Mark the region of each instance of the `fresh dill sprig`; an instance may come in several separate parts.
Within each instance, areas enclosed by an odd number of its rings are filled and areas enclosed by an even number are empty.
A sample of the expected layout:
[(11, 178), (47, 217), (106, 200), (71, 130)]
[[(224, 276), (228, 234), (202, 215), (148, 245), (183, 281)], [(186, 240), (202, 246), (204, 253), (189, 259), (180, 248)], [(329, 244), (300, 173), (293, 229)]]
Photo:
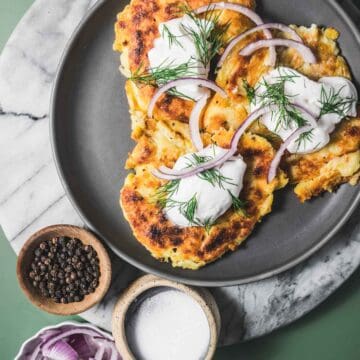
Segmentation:
[(312, 141), (313, 139), (313, 133), (314, 129), (311, 129), (301, 134), (300, 135), (296, 141), (295, 143), (297, 144), (297, 150), (299, 150), (302, 145), (304, 149), (305, 147), (306, 142)]
[(285, 85), (286, 81), (294, 81), (293, 79), (298, 76), (295, 74), (285, 74), (277, 77), (277, 82), (269, 84), (264, 78), (261, 84), (265, 89), (264, 93), (257, 94), (257, 95), (263, 107), (267, 106), (276, 105), (278, 109), (272, 113), (272, 117), (276, 117), (276, 122), (275, 131), (282, 127), (283, 129), (287, 129), (291, 127), (294, 122), (297, 127), (301, 127), (307, 125), (307, 121), (302, 117), (300, 111), (293, 106), (291, 102), (291, 96), (285, 94)]
[[(183, 26), (184, 32), (192, 38), (196, 48), (198, 57), (203, 66), (207, 68), (212, 60), (219, 52), (224, 45), (224, 35), (229, 27), (230, 23), (220, 24), (219, 21), (220, 13), (216, 13), (213, 11), (207, 11), (205, 18), (199, 18), (195, 12), (187, 5), (179, 6), (179, 10), (184, 14), (189, 16), (195, 24), (196, 29), (189, 27)], [(209, 10), (211, 10), (211, 4), (209, 4)]]
[(196, 197), (196, 193), (187, 201), (179, 201), (175, 200), (170, 197), (167, 198), (165, 207), (169, 209), (176, 207), (178, 208), (180, 213), (188, 220), (190, 224), (202, 226), (202, 224), (196, 219), (195, 218), (195, 214), (198, 206), (198, 202)]
[[(212, 168), (197, 174), (197, 176), (201, 179), (205, 181), (208, 181), (213, 187), (217, 186), (223, 189), (224, 189), (224, 183), (231, 185), (237, 185), (233, 183), (232, 184), (232, 179), (224, 176), (221, 173), (219, 169), (215, 168)], [(192, 154), (190, 160), (188, 157), (189, 162), (188, 167), (190, 167), (205, 163), (211, 160), (212, 158), (208, 156), (203, 156), (195, 154)]]
[(228, 191), (228, 192), (231, 197), (232, 203), (232, 207), (236, 212), (240, 212), (241, 213), (245, 216), (247, 216), (246, 209), (245, 211), (246, 206), (246, 202), (244, 201), (243, 201), (237, 197), (229, 190)]
[(210, 218), (208, 219), (206, 219), (202, 225), (204, 226), (205, 230), (208, 234), (210, 233), (211, 229), (216, 223), (216, 220), (215, 222)]
[(173, 96), (182, 98), (187, 100), (194, 101), (195, 101), (195, 99), (179, 91), (175, 88), (173, 88), (166, 92), (168, 93), (168, 94)]
[(165, 208), (167, 205), (168, 199), (170, 199), (173, 195), (177, 193), (180, 184), (180, 180), (171, 180), (166, 183), (157, 189), (155, 196), (157, 202), (161, 208)]
[(323, 85), (321, 89), (320, 102), (322, 108), (320, 114), (320, 116), (327, 114), (334, 113), (342, 117), (346, 117), (349, 111), (353, 105), (356, 99), (349, 97), (342, 97), (341, 92), (345, 85), (337, 91), (333, 88), (327, 93)]
[(246, 95), (250, 104), (254, 102), (255, 105), (256, 103), (256, 89), (250, 85), (246, 79), (243, 79), (243, 86), (246, 92)]
[(195, 219), (195, 215), (197, 208), (198, 204), (196, 196), (196, 192), (189, 201), (180, 204), (179, 209), (180, 213), (188, 220), (190, 224), (198, 224), (198, 223)]
[(179, 65), (175, 65), (171, 62), (167, 64), (166, 61), (156, 67), (150, 68), (145, 71), (141, 63), (137, 70), (133, 73), (129, 79), (135, 82), (147, 85), (158, 86), (164, 85), (169, 82), (186, 76), (196, 76), (197, 72), (193, 69), (198, 69), (192, 58), (187, 62)]
[(163, 24), (162, 37), (165, 38), (165, 34), (168, 40), (169, 46), (170, 47), (175, 44), (183, 48), (183, 46), (179, 40), (177, 39), (181, 36), (177, 36), (172, 33), (171, 32), (166, 24)]

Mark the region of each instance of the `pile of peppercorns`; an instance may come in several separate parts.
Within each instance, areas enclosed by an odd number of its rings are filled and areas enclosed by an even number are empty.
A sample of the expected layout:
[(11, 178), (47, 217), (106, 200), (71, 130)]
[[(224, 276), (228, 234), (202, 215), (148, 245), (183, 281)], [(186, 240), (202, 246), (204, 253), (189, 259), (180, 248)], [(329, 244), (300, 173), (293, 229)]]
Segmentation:
[(34, 252), (34, 257), (29, 274), (33, 286), (38, 289), (42, 296), (53, 299), (57, 303), (63, 303), (78, 302), (83, 300), (84, 296), (94, 292), (99, 283), (100, 272), (99, 265), (99, 260), (96, 252), (91, 245), (85, 245), (78, 239), (66, 237), (58, 237), (45, 241), (41, 242)]

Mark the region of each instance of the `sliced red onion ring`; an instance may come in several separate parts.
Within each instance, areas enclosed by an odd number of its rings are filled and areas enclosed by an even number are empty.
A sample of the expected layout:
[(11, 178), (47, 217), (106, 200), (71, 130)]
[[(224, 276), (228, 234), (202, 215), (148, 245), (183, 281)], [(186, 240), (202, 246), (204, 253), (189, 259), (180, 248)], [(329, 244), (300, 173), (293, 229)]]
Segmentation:
[(277, 169), (280, 163), (282, 157), (285, 151), (292, 141), (298, 138), (301, 134), (306, 132), (312, 129), (312, 127), (310, 126), (305, 126), (300, 128), (299, 128), (295, 131), (283, 142), (272, 161), (269, 169), (268, 176), (268, 180), (267, 178), (268, 183), (272, 182), (276, 175)]
[(207, 103), (208, 97), (209, 99), (209, 94), (204, 94), (200, 99), (195, 105), (190, 116), (189, 124), (190, 130), (190, 134), (192, 142), (196, 149), (199, 151), (203, 149), (203, 143), (200, 134), (200, 117), (203, 109)]
[[(221, 2), (217, 2), (219, 3), (214, 3), (197, 8), (199, 9), (194, 10), (195, 14), (200, 14), (208, 11), (219, 10), (231, 10), (242, 14), (246, 16), (251, 20), (257, 25), (260, 25), (264, 23), (260, 16), (256, 13), (250, 9), (244, 6), (237, 4)], [(267, 60), (266, 64), (270, 66), (274, 67), (276, 62), (276, 54), (275, 47), (269, 47), (269, 57)], [(267, 39), (272, 39), (272, 35), (269, 30), (265, 29), (264, 34)]]
[(289, 34), (293, 40), (303, 43), (302, 38), (297, 34), (295, 30), (291, 29), (290, 27), (283, 24), (277, 23), (269, 23), (265, 24), (259, 25), (244, 32), (239, 35), (232, 40), (228, 45), (221, 57), (218, 63), (217, 67), (220, 68), (231, 51), (238, 43), (249, 35), (253, 33), (267, 29), (277, 29)]
[(232, 157), (236, 153), (237, 149), (237, 145), (241, 137), (253, 121), (266, 114), (273, 111), (276, 111), (277, 107), (275, 106), (270, 106), (268, 107), (260, 108), (249, 115), (242, 124), (236, 132), (233, 137), (230, 144), (230, 148), (225, 154), (221, 154), (215, 157), (211, 160), (205, 163), (200, 164), (194, 167), (177, 170), (162, 166), (157, 170), (152, 171), (153, 175), (161, 179), (168, 180), (173, 180), (180, 179), (195, 175), (206, 170), (219, 166)]
[(42, 351), (45, 351), (51, 348), (52, 345), (54, 344), (58, 341), (70, 336), (71, 335), (77, 334), (88, 335), (92, 337), (100, 335), (96, 332), (96, 331), (89, 328), (86, 328), (82, 327), (80, 328), (75, 328), (71, 330), (65, 331), (62, 333), (48, 340), (44, 345)]
[(36, 359), (40, 353), (41, 349), (41, 343), (37, 345), (33, 351), (29, 359), (30, 360), (36, 360)]
[[(212, 168), (219, 166), (231, 158), (236, 153), (239, 140), (246, 130), (256, 119), (269, 113), (277, 112), (278, 108), (276, 105), (272, 105), (258, 109), (251, 113), (245, 120), (235, 133), (231, 141), (229, 150), (224, 154), (217, 155), (211, 160), (205, 163), (200, 164), (196, 166), (179, 170), (169, 168), (165, 166), (162, 166), (158, 169), (153, 170), (152, 174), (157, 177), (164, 180), (176, 180), (192, 176)], [(317, 126), (316, 120), (314, 118), (307, 110), (297, 105), (292, 105), (295, 109), (299, 110), (311, 126)]]
[(105, 345), (103, 344), (101, 344), (98, 349), (95, 355), (94, 360), (102, 360), (105, 352)]
[(227, 97), (226, 92), (214, 82), (210, 80), (201, 78), (193, 78), (189, 77), (187, 78), (183, 78), (171, 81), (157, 90), (154, 95), (150, 102), (148, 109), (148, 117), (151, 118), (153, 113), (154, 108), (157, 101), (163, 93), (175, 87), (189, 84), (196, 85), (208, 88), (218, 93), (223, 97)]
[(290, 47), (294, 48), (300, 52), (306, 62), (313, 64), (317, 62), (316, 58), (312, 51), (311, 51), (309, 47), (305, 46), (303, 43), (296, 41), (288, 39), (268, 39), (266, 40), (261, 40), (252, 43), (248, 45), (240, 51), (240, 56), (250, 56), (254, 52), (259, 49), (272, 46), (281, 46)]
[(53, 360), (78, 360), (79, 357), (77, 352), (66, 342), (62, 340), (59, 340), (49, 348), (44, 349), (42, 353), (46, 357)]

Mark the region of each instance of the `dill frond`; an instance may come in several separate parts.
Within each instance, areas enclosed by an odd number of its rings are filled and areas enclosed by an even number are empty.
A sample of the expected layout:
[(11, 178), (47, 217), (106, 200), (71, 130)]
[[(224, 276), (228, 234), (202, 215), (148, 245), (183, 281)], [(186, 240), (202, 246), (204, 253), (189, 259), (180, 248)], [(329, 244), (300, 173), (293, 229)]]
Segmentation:
[(173, 62), (167, 63), (165, 61), (157, 67), (147, 69), (143, 69), (142, 63), (139, 68), (133, 73), (129, 79), (135, 82), (140, 83), (146, 85), (157, 86), (161, 86), (171, 81), (176, 80), (183, 77), (192, 76), (197, 76), (197, 72), (194, 70), (198, 68), (192, 58), (188, 62), (178, 65), (174, 65)]
[(321, 111), (320, 116), (327, 114), (334, 113), (342, 117), (346, 117), (351, 108), (356, 100), (356, 99), (349, 97), (342, 97), (340, 94), (345, 85), (336, 92), (332, 87), (328, 94), (325, 90), (323, 85), (321, 89), (320, 102), (322, 107)]
[(254, 102), (255, 105), (256, 103), (256, 89), (250, 85), (246, 79), (243, 79), (243, 86), (246, 92), (246, 95), (250, 104)]
[(267, 106), (276, 105), (277, 107), (277, 111), (273, 112), (272, 115), (276, 122), (275, 131), (281, 128), (286, 129), (290, 128), (294, 123), (296, 127), (301, 127), (307, 125), (307, 121), (302, 117), (300, 111), (294, 107), (291, 101), (292, 96), (286, 95), (285, 92), (285, 85), (286, 81), (294, 81), (294, 78), (299, 76), (295, 74), (287, 74), (278, 76), (276, 82), (272, 84), (268, 83), (264, 78), (261, 85), (265, 88), (265, 92), (256, 95), (263, 107)]
[[(211, 60), (218, 54), (220, 50), (225, 44), (224, 36), (230, 25), (230, 23), (220, 24), (219, 21), (220, 13), (212, 11), (207, 11), (204, 18), (199, 18), (188, 5), (183, 5), (179, 7), (181, 13), (189, 16), (197, 27), (194, 29), (183, 26), (184, 32), (192, 38), (196, 48), (198, 57), (203, 66), (206, 68), (210, 65)], [(209, 10), (211, 10), (211, 4), (209, 4)]]
[(157, 189), (157, 190), (155, 194), (155, 199), (158, 204), (161, 208), (165, 208), (167, 205), (169, 197), (170, 198), (175, 194), (177, 193), (180, 184), (180, 180), (171, 180), (166, 183)]
[(170, 47), (175, 44), (183, 48), (181, 42), (177, 39), (182, 36), (177, 36), (171, 33), (171, 32), (166, 24), (163, 24), (162, 37), (165, 38), (165, 34), (168, 39), (169, 44), (169, 48)]
[(309, 142), (313, 140), (313, 133), (314, 129), (310, 129), (310, 130), (305, 132), (301, 134), (300, 135), (296, 141), (297, 146), (297, 150), (301, 150), (300, 149), (302, 145), (304, 149), (305, 147), (306, 142)]
[(232, 203), (232, 207), (236, 212), (240, 212), (241, 213), (245, 216), (248, 216), (245, 209), (246, 209), (246, 203), (247, 202), (243, 201), (237, 197), (229, 190), (228, 191), (228, 192), (231, 197)]
[[(197, 176), (201, 179), (210, 183), (213, 187), (217, 186), (223, 189), (224, 189), (224, 184), (235, 185), (237, 185), (231, 182), (233, 179), (226, 177), (221, 174), (220, 170), (216, 168), (211, 168), (213, 169), (209, 169), (197, 174)], [(201, 156), (196, 154), (192, 154), (191, 159), (187, 158), (189, 161), (188, 167), (190, 167), (202, 164), (212, 160), (212, 157), (208, 156)]]

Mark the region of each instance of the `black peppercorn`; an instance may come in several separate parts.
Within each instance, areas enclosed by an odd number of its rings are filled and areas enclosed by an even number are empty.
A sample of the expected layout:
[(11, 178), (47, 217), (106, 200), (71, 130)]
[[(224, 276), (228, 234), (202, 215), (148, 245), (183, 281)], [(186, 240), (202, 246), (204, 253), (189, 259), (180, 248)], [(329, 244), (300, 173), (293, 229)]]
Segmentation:
[(80, 240), (74, 238), (61, 237), (50, 239), (41, 243), (34, 251), (34, 258), (29, 268), (28, 276), (32, 281), (32, 285), (36, 288), (42, 296), (53, 299), (57, 303), (61, 303), (66, 304), (70, 302), (78, 302), (83, 300), (84, 296), (94, 292), (99, 283), (100, 274), (99, 267), (99, 260), (96, 252), (92, 246), (83, 244)]
[(69, 264), (69, 266), (68, 264), (65, 268), (65, 272), (68, 272), (66, 273), (71, 272), (73, 271), (73, 266)]

